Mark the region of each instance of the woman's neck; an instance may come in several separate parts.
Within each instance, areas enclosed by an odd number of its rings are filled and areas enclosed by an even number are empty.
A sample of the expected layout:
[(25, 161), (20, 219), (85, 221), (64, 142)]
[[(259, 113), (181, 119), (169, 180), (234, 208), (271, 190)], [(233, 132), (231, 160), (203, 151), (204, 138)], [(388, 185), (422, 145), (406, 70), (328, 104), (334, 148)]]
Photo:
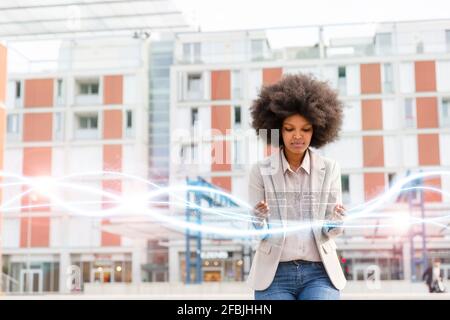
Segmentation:
[(283, 148), (283, 151), (286, 158), (292, 170), (294, 170), (294, 171), (301, 166), (301, 164), (307, 151), (306, 151), (301, 154), (297, 154), (290, 152), (287, 148)]

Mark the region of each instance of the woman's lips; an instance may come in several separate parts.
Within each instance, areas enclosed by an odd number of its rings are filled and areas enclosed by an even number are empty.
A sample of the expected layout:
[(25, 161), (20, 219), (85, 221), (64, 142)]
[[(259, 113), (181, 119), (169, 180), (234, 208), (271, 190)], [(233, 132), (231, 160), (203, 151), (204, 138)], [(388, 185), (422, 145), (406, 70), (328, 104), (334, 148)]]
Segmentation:
[(292, 146), (296, 148), (304, 147), (305, 144), (303, 143), (291, 143), (291, 147)]

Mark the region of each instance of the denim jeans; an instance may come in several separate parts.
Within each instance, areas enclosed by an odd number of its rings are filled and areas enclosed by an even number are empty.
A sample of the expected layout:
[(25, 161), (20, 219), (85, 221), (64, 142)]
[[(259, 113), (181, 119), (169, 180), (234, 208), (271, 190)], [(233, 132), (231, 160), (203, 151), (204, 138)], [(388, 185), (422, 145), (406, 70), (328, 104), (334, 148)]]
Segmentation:
[(340, 300), (340, 291), (335, 288), (331, 282), (322, 262), (310, 262), (306, 263), (297, 261), (291, 261), (287, 262), (280, 262), (272, 283), (267, 289), (259, 291), (255, 291), (255, 300)]

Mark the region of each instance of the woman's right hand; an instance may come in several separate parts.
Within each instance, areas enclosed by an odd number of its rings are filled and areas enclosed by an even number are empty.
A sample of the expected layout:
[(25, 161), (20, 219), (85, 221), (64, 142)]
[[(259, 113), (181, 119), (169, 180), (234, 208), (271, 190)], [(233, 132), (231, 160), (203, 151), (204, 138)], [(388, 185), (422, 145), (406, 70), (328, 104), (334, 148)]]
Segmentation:
[(268, 204), (263, 200), (259, 202), (256, 205), (254, 209), (254, 213), (255, 215), (261, 222), (266, 219), (270, 216)]

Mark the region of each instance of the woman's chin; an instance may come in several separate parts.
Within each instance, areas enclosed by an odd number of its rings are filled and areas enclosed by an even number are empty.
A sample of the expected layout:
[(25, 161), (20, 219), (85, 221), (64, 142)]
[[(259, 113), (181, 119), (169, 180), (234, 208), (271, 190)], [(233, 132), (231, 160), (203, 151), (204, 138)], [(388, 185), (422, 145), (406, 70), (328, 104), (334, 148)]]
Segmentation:
[(303, 146), (291, 146), (287, 147), (287, 148), (290, 153), (297, 154), (301, 155), (302, 154), (307, 150), (307, 146), (301, 145)]

